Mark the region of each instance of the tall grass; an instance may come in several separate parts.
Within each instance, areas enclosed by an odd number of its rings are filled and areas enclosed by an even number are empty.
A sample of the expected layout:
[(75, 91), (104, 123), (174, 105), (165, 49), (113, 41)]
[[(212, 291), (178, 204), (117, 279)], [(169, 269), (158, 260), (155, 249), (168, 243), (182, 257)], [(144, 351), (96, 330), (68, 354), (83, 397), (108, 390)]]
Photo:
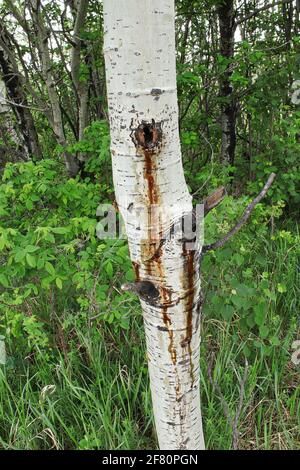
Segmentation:
[[(130, 329), (124, 332), (105, 324), (100, 318), (91, 325), (77, 321), (76, 313), (67, 308), (73, 302), (66, 298), (61, 301), (60, 312), (55, 313), (56, 340), (48, 354), (36, 353), (31, 356), (23, 357), (12, 342), (7, 345), (9, 358), (7, 365), (0, 367), (0, 446), (4, 449), (155, 449), (157, 445), (152, 414), (141, 312), (135, 300), (132, 301)], [(265, 267), (275, 284), (284, 282), (288, 287), (287, 291), (279, 300), (269, 314), (267, 321), (278, 333), (281, 342), (273, 347), (268, 355), (258, 349), (255, 355), (249, 358), (249, 372), (245, 387), (245, 394), (239, 424), (239, 449), (300, 449), (300, 369), (291, 362), (291, 347), (293, 340), (300, 339), (299, 322), (299, 258), (296, 250), (282, 238), (272, 242), (260, 244), (262, 256), (268, 261)], [(224, 412), (224, 400), (232, 417), (236, 412), (240, 398), (239, 378), (243, 376), (244, 366), (243, 348), (246, 343), (256, 341), (254, 332), (247, 337), (238, 330), (236, 317), (230, 322), (204, 315), (202, 319), (201, 376), (202, 404), (206, 442), (208, 449), (231, 449), (232, 429)], [(213, 377), (222, 393), (222, 399), (210, 382), (207, 368), (213, 353), (214, 359)], [(213, 285), (203, 283), (206, 290), (214, 289)], [(48, 309), (46, 305), (37, 305), (38, 310)], [(218, 270), (217, 275), (221, 278), (225, 272)]]

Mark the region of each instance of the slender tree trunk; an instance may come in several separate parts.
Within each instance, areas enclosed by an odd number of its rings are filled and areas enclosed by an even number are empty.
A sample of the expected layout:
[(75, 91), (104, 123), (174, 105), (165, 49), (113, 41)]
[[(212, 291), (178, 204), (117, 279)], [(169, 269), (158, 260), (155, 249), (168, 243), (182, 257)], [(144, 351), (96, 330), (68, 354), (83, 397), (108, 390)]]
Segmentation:
[(232, 62), (234, 55), (234, 36), (235, 32), (234, 11), (234, 0), (223, 0), (222, 4), (219, 6), (218, 11), (220, 34), (220, 48), (222, 56), (229, 61), (225, 73), (221, 75), (220, 82), (220, 95), (222, 100), (221, 123), (222, 138), (221, 145), (221, 163), (233, 165), (234, 161), (236, 144), (236, 104), (233, 95), (232, 86), (230, 82), (230, 78), (232, 74)]
[(79, 164), (76, 158), (65, 149), (67, 145), (64, 128), (59, 96), (56, 89), (56, 85), (52, 70), (52, 64), (49, 46), (49, 32), (45, 25), (43, 16), (41, 12), (41, 4), (40, 0), (30, 0), (30, 11), (36, 34), (38, 48), (43, 78), (45, 82), (51, 106), (53, 127), (53, 131), (59, 145), (61, 145), (64, 149), (64, 157), (67, 171), (70, 177), (76, 176), (79, 171)]
[[(72, 78), (76, 92), (78, 105), (78, 132), (79, 140), (82, 140), (84, 135), (84, 130), (88, 123), (88, 94), (89, 86), (88, 82), (89, 78), (80, 78), (80, 67), (82, 59), (81, 54), (82, 48), (86, 55), (86, 47), (83, 40), (81, 38), (82, 32), (86, 18), (88, 7), (88, 0), (78, 0), (74, 23), (73, 42), (71, 58), (71, 72)], [(85, 59), (82, 60), (86, 63)]]
[[(3, 108), (0, 102), (0, 140), (2, 140), (2, 144), (0, 147), (0, 168), (4, 167), (6, 162), (11, 162), (28, 161), (29, 158), (27, 150), (24, 144), (23, 136), (20, 134), (19, 129), (16, 130), (15, 122), (13, 122), (13, 117), (10, 108)], [(1, 79), (0, 84), (1, 86)]]
[(286, 50), (289, 51), (291, 47), (292, 32), (293, 26), (293, 19), (294, 7), (293, 3), (288, 4), (284, 3), (282, 5), (282, 12), (284, 20), (285, 37), (286, 41)]
[[(179, 138), (175, 51), (174, 0), (144, 0), (142, 9), (140, 0), (104, 0), (105, 56), (110, 122), (112, 161), (116, 199), (126, 227), (131, 257), (136, 275), (136, 286), (148, 288), (146, 293), (136, 288), (140, 296), (144, 320), (154, 414), (160, 449), (204, 449), (204, 444), (201, 421), (199, 381), (200, 309), (199, 250), (189, 250), (184, 241), (172, 238), (161, 244), (159, 238), (186, 214), (192, 212), (192, 201), (184, 178)], [(158, 209), (153, 212), (149, 211), (154, 205)], [(155, 235), (158, 226), (159, 239)]]
[(183, 37), (181, 47), (181, 51), (182, 49), (180, 60), (181, 64), (183, 64), (185, 63), (186, 55), (186, 49), (187, 45), (188, 37), (190, 30), (191, 17), (188, 17), (185, 24)]
[(39, 144), (38, 136), (31, 111), (29, 107), (26, 95), (24, 91), (24, 85), (22, 77), (19, 72), (17, 64), (15, 60), (14, 61), (9, 53), (13, 49), (8, 32), (4, 28), (3, 26), (0, 26), (0, 71), (6, 89), (10, 104), (16, 118), (17, 123), (23, 142), (23, 146), (28, 157), (28, 158), (39, 159), (41, 158), (41, 150)]

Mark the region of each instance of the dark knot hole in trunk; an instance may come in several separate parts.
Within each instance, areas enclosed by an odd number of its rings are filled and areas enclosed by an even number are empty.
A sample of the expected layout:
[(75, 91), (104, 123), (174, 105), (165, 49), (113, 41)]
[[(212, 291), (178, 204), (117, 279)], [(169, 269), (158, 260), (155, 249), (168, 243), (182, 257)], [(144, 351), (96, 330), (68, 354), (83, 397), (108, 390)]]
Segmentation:
[(137, 128), (134, 133), (135, 141), (136, 144), (144, 149), (144, 150), (153, 151), (159, 148), (162, 138), (162, 132), (160, 123), (156, 123), (153, 119), (151, 123), (143, 121)]
[(144, 126), (143, 133), (144, 131), (144, 138), (146, 147), (147, 147), (153, 143), (153, 131), (150, 126)]

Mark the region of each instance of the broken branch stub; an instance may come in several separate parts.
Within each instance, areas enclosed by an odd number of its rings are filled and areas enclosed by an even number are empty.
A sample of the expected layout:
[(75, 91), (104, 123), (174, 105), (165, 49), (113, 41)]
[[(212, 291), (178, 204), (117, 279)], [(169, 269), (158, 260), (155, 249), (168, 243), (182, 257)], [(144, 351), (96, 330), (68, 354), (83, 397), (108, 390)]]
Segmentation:
[(222, 186), (215, 191), (204, 200), (204, 216), (206, 216), (209, 212), (220, 204), (227, 194), (226, 188)]

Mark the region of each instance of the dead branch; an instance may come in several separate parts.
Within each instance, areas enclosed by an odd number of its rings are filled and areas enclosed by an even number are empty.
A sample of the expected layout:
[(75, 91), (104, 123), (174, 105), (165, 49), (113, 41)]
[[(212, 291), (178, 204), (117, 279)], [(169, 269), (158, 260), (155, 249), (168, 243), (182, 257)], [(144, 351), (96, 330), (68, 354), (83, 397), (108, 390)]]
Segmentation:
[(247, 207), (243, 215), (236, 225), (221, 239), (211, 244), (204, 245), (202, 249), (202, 253), (204, 253), (223, 247), (228, 240), (239, 231), (242, 226), (246, 223), (256, 205), (264, 198), (266, 194), (273, 182), (276, 176), (276, 173), (271, 173), (266, 183), (261, 192)]

